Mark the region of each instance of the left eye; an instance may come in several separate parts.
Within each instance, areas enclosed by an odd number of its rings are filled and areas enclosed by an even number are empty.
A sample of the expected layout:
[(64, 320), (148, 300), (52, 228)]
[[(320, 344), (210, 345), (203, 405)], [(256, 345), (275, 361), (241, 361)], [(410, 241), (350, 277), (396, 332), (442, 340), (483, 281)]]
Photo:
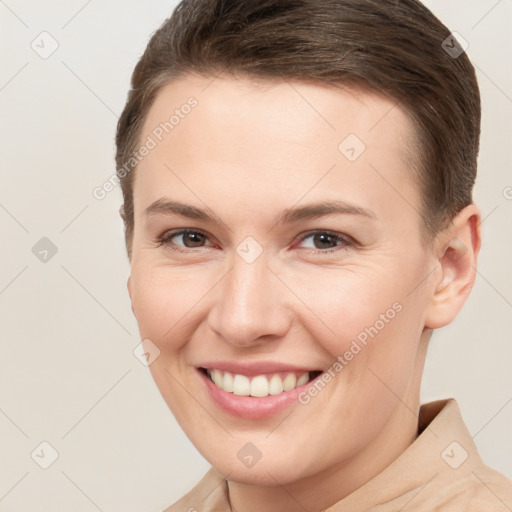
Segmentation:
[[(338, 234), (327, 231), (317, 231), (308, 234), (301, 239), (301, 242), (306, 248), (310, 248), (318, 250), (322, 252), (330, 252), (327, 250), (340, 246), (345, 246), (350, 245), (349, 241), (344, 238)], [(304, 242), (310, 240), (306, 243)]]

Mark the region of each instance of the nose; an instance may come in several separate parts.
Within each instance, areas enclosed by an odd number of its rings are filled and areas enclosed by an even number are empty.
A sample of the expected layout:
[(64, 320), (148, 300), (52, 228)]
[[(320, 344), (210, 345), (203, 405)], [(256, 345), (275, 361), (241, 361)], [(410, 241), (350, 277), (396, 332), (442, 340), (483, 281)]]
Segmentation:
[(231, 270), (219, 284), (218, 296), (210, 311), (208, 319), (209, 327), (213, 330), (227, 342), (238, 347), (245, 347), (263, 343), (284, 336), (290, 328), (292, 316), (289, 299), (289, 293), (283, 284), (268, 266), (266, 258), (262, 255), (254, 262), (248, 263), (238, 256), (234, 254), (234, 262)]

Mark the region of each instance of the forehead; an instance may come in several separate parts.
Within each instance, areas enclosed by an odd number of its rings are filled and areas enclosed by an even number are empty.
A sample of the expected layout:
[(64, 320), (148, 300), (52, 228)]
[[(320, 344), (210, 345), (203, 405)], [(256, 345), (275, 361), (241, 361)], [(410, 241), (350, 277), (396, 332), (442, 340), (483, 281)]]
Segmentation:
[[(276, 131), (282, 140), (304, 142), (304, 136), (316, 143), (321, 137), (327, 145), (338, 141), (351, 130), (364, 142), (377, 143), (382, 134), (387, 133), (395, 140), (397, 149), (405, 153), (407, 146), (406, 142), (413, 133), (410, 121), (396, 100), (375, 92), (341, 84), (327, 84), (311, 81), (263, 79), (223, 76), (208, 78), (192, 74), (188, 74), (162, 87), (147, 115), (142, 131), (142, 135), (150, 133), (174, 116), (169, 130), (162, 135), (169, 140), (179, 132), (184, 134), (214, 128), (220, 138), (228, 127), (240, 126), (245, 129), (240, 134), (240, 141), (244, 134), (259, 135), (259, 141), (273, 138)], [(189, 114), (194, 118), (194, 124), (180, 122)], [(186, 105), (193, 97), (198, 105), (190, 110)]]
[(168, 84), (161, 89), (148, 113), (140, 137), (141, 145), (151, 139), (155, 144), (137, 168), (135, 183), (135, 205), (162, 197), (162, 187), (172, 183), (183, 189), (183, 180), (194, 184), (194, 191), (224, 197), (228, 183), (232, 188), (244, 188), (247, 197), (259, 203), (285, 195), (291, 201), (307, 193), (311, 196), (322, 192), (333, 196), (339, 191), (349, 193), (352, 199), (372, 201), (366, 192), (373, 187), (376, 194), (394, 196), (400, 188), (411, 203), (418, 203), (418, 194), (412, 178), (410, 151), (413, 134), (409, 118), (396, 102), (380, 94), (353, 88), (302, 81), (272, 80), (227, 77), (207, 78), (195, 75), (186, 75)]

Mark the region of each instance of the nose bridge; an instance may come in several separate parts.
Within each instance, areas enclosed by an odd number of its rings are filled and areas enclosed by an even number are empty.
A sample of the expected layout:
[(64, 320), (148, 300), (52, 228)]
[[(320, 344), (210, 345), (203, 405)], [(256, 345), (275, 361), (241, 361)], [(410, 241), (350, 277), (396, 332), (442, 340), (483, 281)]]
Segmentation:
[(228, 342), (237, 345), (248, 345), (256, 343), (263, 336), (283, 336), (289, 327), (290, 315), (285, 303), (284, 290), (279, 291), (279, 284), (273, 272), (269, 269), (266, 257), (263, 253), (253, 261), (245, 259), (238, 254), (234, 254), (231, 270), (222, 281), (220, 297), (211, 310), (209, 322), (211, 327)]

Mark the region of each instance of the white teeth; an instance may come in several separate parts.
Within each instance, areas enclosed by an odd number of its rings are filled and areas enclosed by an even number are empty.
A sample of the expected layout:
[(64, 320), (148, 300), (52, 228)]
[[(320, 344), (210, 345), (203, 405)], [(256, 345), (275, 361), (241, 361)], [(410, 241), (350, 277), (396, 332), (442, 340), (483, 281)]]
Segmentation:
[(283, 387), (284, 391), (289, 391), (295, 388), (296, 387), (297, 379), (295, 375), (296, 374), (288, 374), (286, 378), (284, 379), (283, 383)]
[(223, 378), (221, 372), (218, 370), (213, 370), (211, 373), (211, 377), (213, 381), (217, 386), (222, 387), (223, 385)]
[(223, 384), (218, 387), (222, 387), (226, 392), (233, 392), (233, 376), (230, 372), (226, 372), (224, 373)]
[[(233, 394), (240, 396), (250, 396), (251, 387), (249, 378), (247, 376), (236, 374), (233, 380)], [(221, 385), (217, 387), (223, 387)]]
[(300, 376), (297, 380), (296, 385), (297, 387), (307, 383), (309, 379), (309, 372), (306, 372)]
[(271, 395), (275, 395), (279, 394), (283, 392), (283, 384), (282, 380), (278, 375), (274, 375), (271, 379), (269, 383), (269, 394)]
[[(214, 369), (207, 372), (216, 386), (225, 391), (233, 393), (238, 396), (265, 397), (269, 395), (277, 395), (285, 391), (290, 391), (307, 383), (310, 376), (309, 372), (305, 372), (298, 377), (295, 373), (281, 374), (274, 374), (269, 380), (267, 375), (260, 375), (250, 378), (244, 375), (238, 374), (233, 374)], [(281, 375), (286, 375), (283, 381)]]
[(267, 378), (262, 375), (256, 377), (252, 379), (250, 386), (250, 395), (254, 397), (263, 397), (268, 396), (269, 392), (269, 384)]

